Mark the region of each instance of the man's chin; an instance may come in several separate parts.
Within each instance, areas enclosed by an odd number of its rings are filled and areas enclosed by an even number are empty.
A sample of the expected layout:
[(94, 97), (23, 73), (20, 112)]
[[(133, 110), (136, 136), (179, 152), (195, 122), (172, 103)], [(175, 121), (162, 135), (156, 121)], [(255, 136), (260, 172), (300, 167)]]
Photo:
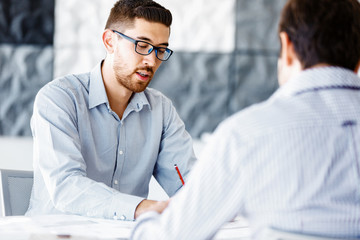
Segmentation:
[(146, 86), (141, 85), (141, 86), (134, 87), (132, 90), (133, 92), (138, 93), (142, 92), (147, 88), (148, 84), (144, 85)]
[(143, 92), (146, 88), (142, 89), (138, 89), (132, 90), (134, 91), (132, 92), (139, 93)]

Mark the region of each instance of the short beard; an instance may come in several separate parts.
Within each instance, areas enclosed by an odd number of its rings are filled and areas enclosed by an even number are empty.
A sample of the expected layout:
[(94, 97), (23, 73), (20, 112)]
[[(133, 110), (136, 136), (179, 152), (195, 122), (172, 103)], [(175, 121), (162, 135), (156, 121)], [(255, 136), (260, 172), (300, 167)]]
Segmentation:
[[(153, 69), (149, 67), (146, 67), (138, 68), (133, 72), (131, 74), (123, 76), (122, 67), (116, 64), (115, 64), (113, 68), (117, 82), (123, 86), (127, 89), (133, 92), (140, 93), (138, 92), (143, 92), (147, 87), (151, 81), (153, 76)], [(133, 82), (132, 79), (135, 74), (136, 76), (136, 72), (140, 70), (145, 70), (149, 71), (152, 75), (151, 76), (147, 82), (143, 82), (139, 81)]]

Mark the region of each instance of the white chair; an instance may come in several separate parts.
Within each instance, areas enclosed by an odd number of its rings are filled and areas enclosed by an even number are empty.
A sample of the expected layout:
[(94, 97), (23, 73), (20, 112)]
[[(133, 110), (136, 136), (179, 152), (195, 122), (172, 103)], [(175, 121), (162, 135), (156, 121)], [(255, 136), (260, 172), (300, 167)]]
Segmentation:
[[(264, 233), (264, 239), (269, 240), (344, 240), (344, 238), (333, 238), (318, 236), (310, 235), (306, 235), (298, 233), (287, 232), (271, 228), (267, 228)], [(347, 238), (345, 239), (350, 240), (352, 239)], [(354, 240), (355, 240), (355, 238), (353, 239)]]
[(0, 189), (0, 215), (5, 216), (24, 215), (28, 208), (32, 189), (33, 183), (33, 172), (31, 171), (10, 170), (0, 169), (0, 182), (1, 180)]

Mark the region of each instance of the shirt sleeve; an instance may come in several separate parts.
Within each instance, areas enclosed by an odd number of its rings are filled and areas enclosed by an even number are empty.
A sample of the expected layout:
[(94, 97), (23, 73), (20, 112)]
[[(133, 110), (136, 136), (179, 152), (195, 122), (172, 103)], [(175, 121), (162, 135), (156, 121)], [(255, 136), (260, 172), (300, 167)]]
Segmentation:
[(174, 167), (175, 163), (177, 165), (183, 178), (186, 182), (189, 173), (196, 159), (193, 149), (193, 143), (190, 134), (186, 131), (184, 123), (180, 118), (170, 100), (164, 99), (163, 106), (165, 112), (163, 121), (164, 121), (160, 146), (157, 162), (154, 171), (154, 176), (159, 183), (171, 198), (182, 186), (182, 183), (177, 172)]
[(202, 152), (201, 156), (191, 172), (187, 184), (174, 196), (166, 210), (160, 215), (154, 213), (150, 213), (142, 216), (138, 219), (138, 223), (133, 232), (131, 239), (135, 240), (140, 239), (144, 240), (150, 239), (154, 236), (158, 239), (212, 239), (223, 224), (232, 219), (240, 212), (242, 191), (243, 181), (241, 177), (241, 173), (237, 159), (243, 157), (243, 151), (239, 151), (238, 143), (232, 139), (231, 132), (218, 131), (210, 140)]
[(34, 170), (38, 169), (45, 183), (44, 190), (48, 192), (50, 198), (55, 208), (64, 213), (81, 215), (94, 217), (111, 218), (116, 214), (120, 219), (133, 220), (136, 207), (143, 199), (143, 198), (122, 193), (100, 182), (97, 182), (87, 177), (86, 168), (86, 163), (81, 153), (81, 146), (78, 131), (77, 110), (73, 94), (69, 89), (64, 89), (53, 84), (45, 87), (39, 92), (35, 100), (33, 116), (31, 123), (34, 140)]

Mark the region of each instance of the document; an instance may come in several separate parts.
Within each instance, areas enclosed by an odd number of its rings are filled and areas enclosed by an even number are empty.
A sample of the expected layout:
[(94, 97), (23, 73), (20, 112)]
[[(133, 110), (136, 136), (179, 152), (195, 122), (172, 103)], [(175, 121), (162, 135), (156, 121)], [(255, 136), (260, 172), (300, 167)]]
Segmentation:
[[(42, 216), (31, 217), (19, 216), (13, 216), (0, 218), (0, 239), (3, 240), (56, 240), (124, 240), (129, 238), (136, 222), (132, 221), (111, 220), (105, 219), (93, 218), (74, 215), (46, 215)], [(250, 231), (247, 223), (243, 218), (237, 217), (232, 221), (224, 225), (215, 236), (214, 240), (233, 240), (237, 239), (241, 240), (250, 239)]]
[(237, 216), (234, 220), (224, 224), (217, 233), (214, 238), (216, 240), (249, 240), (251, 235), (251, 233), (247, 220), (239, 216)]
[(39, 239), (70, 239), (74, 240), (78, 239), (85, 240), (101, 239), (112, 240), (128, 239), (135, 224), (135, 222), (131, 221), (109, 220), (105, 219), (91, 218), (73, 215), (46, 215), (42, 216), (30, 217), (19, 216), (7, 217), (0, 219), (0, 239), (25, 239), (29, 239), (34, 240)]

